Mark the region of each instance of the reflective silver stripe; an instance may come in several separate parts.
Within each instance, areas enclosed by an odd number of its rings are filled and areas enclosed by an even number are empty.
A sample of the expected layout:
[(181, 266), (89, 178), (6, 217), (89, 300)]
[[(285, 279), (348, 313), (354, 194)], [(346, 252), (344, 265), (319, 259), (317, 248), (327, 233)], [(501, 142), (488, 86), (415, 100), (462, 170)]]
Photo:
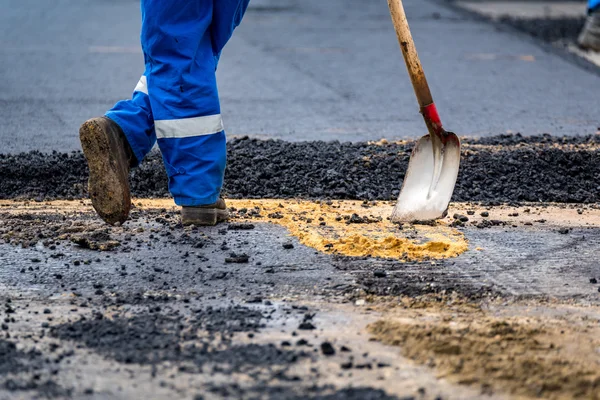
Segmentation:
[(224, 130), (222, 119), (220, 114), (215, 115), (173, 120), (155, 120), (155, 129), (157, 138), (183, 138), (214, 134)]
[(141, 92), (147, 94), (148, 94), (147, 81), (147, 80), (146, 76), (142, 76), (139, 81), (134, 90), (134, 92)]

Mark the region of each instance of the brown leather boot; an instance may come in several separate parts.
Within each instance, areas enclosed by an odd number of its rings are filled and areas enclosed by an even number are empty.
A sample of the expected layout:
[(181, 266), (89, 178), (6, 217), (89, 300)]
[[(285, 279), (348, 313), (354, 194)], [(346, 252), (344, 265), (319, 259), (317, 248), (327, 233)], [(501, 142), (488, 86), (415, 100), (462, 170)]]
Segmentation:
[(209, 205), (201, 206), (186, 206), (182, 207), (181, 216), (183, 225), (212, 226), (220, 222), (226, 221), (229, 217), (229, 216), (224, 199), (220, 198), (217, 202)]
[(100, 217), (109, 224), (122, 223), (126, 221), (131, 207), (131, 202), (129, 182), (129, 171), (135, 160), (133, 152), (122, 130), (117, 123), (106, 117), (101, 117), (88, 120), (80, 128), (79, 133), (83, 152), (87, 160), (90, 174), (88, 184), (89, 194), (94, 208)]

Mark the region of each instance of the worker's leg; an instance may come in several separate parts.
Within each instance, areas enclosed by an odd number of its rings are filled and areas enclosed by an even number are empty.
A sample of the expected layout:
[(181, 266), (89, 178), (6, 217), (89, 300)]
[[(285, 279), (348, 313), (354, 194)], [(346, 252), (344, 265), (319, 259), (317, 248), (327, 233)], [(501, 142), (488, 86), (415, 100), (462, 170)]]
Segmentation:
[(137, 163), (141, 162), (145, 156), (152, 148), (156, 141), (153, 118), (147, 86), (147, 77), (145, 73), (140, 79), (133, 93), (132, 99), (118, 102), (113, 108), (106, 113), (106, 116), (117, 123), (123, 131), (136, 158)]
[(130, 168), (138, 164), (150, 150), (155, 143), (154, 124), (146, 84), (146, 77), (142, 76), (134, 91), (132, 99), (118, 102), (104, 117), (90, 119), (83, 124), (80, 129), (80, 139), (83, 151), (87, 161), (89, 170), (88, 189), (94, 208), (104, 221), (110, 224), (121, 223), (125, 222), (129, 214), (131, 203), (129, 181), (129, 174)]
[(224, 47), (232, 35), (235, 28), (239, 25), (248, 6), (250, 0), (214, 0), (213, 20), (211, 26), (211, 33), (214, 52), (218, 60), (218, 58)]
[(584, 27), (578, 39), (579, 46), (585, 49), (600, 51), (600, 0), (588, 0), (588, 16)]
[[(219, 219), (226, 214), (224, 202), (219, 200), (226, 160), (225, 136), (222, 124), (215, 75), (216, 64), (223, 47), (240, 21), (249, 0), (169, 0), (142, 0), (142, 40), (146, 69), (135, 90), (132, 99), (117, 103), (103, 118), (95, 118), (85, 122), (80, 129), (80, 136), (90, 171), (89, 185), (92, 202), (101, 217), (109, 223), (122, 222), (127, 218), (130, 202), (127, 176), (130, 166), (140, 162), (158, 139), (169, 178), (169, 187), (177, 204), (190, 207), (209, 206), (203, 210), (188, 210), (189, 219), (210, 223), (210, 218)], [(213, 1), (219, 5), (215, 9)]]
[(142, 45), (147, 61), (147, 83), (155, 130), (169, 179), (169, 187), (177, 205), (194, 206), (212, 204), (218, 200), (223, 180), (226, 158), (225, 136), (221, 119), (215, 72), (216, 63), (210, 30), (213, 14), (213, 0), (142, 0)]
[(169, 188), (177, 204), (183, 206), (198, 206), (212, 204), (218, 200), (223, 181), (226, 159), (226, 141), (220, 111), (215, 72), (218, 55), (241, 18), (247, 1), (211, 0), (142, 0), (142, 44), (147, 61), (147, 80), (149, 97), (154, 120), (155, 130), (169, 178)]

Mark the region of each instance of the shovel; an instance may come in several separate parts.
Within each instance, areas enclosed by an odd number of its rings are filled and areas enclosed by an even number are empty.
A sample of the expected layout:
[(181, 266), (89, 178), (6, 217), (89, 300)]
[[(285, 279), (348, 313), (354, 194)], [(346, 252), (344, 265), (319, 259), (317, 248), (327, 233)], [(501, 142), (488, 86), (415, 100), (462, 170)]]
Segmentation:
[(399, 197), (390, 219), (394, 222), (404, 222), (429, 221), (445, 217), (447, 213), (447, 209), (456, 183), (460, 162), (460, 140), (455, 134), (444, 130), (434, 102), (414, 44), (403, 6), (401, 0), (387, 0), (398, 39), (415, 93), (420, 106), (420, 111), (423, 117), (429, 133), (418, 140), (412, 152), (408, 167)]

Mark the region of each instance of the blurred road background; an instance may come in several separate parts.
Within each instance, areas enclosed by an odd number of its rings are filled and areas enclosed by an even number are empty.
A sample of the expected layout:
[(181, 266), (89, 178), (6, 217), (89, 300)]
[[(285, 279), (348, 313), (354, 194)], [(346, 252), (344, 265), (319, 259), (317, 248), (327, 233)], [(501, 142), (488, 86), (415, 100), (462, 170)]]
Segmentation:
[[(294, 141), (321, 140), (359, 141), (422, 136), (424, 129), (402, 60), (385, 1), (345, 0), (253, 0), (243, 23), (223, 54), (218, 73), (223, 112), (229, 137), (245, 135)], [(539, 8), (540, 1), (515, 2), (407, 0), (405, 5), (422, 60), (445, 125), (461, 135), (485, 136), (509, 133), (571, 135), (595, 133), (599, 125), (598, 72), (516, 31), (491, 24), (472, 14), (472, 10), (485, 14), (498, 9), (518, 13)], [(120, 99), (129, 97), (144, 68), (139, 43), (140, 13), (138, 0), (58, 0), (44, 3), (37, 0), (0, 0), (0, 152), (75, 150), (79, 148), (77, 133), (80, 123), (90, 117), (100, 115)], [(582, 18), (585, 11), (583, 0), (559, 5)]]

